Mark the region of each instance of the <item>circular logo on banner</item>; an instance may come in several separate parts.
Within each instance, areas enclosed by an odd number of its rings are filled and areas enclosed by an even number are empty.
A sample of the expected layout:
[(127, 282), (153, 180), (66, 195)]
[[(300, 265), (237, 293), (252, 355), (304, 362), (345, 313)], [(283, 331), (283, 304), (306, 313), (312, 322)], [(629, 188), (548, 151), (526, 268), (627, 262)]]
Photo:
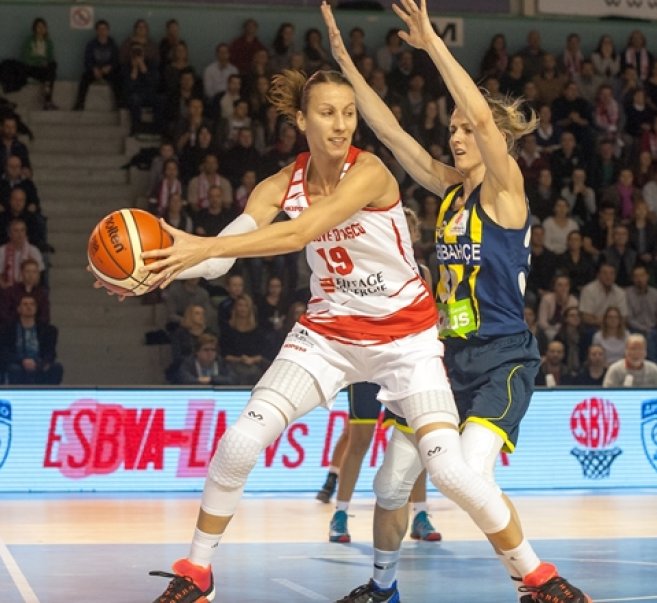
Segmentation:
[(70, 27), (73, 29), (92, 29), (94, 21), (94, 9), (90, 6), (75, 6), (70, 8)]

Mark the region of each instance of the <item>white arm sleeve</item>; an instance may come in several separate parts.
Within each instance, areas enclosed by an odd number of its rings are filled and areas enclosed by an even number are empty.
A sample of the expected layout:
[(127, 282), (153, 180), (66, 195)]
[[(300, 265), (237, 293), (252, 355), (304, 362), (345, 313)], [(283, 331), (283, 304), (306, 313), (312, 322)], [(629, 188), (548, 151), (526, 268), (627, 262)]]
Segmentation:
[[(227, 273), (236, 261), (236, 258), (209, 258), (196, 265), (181, 272), (176, 278), (178, 280), (197, 278), (201, 277), (210, 280), (220, 277)], [(248, 214), (242, 213), (222, 230), (217, 236), (236, 235), (248, 233), (257, 230), (257, 224), (253, 218)]]

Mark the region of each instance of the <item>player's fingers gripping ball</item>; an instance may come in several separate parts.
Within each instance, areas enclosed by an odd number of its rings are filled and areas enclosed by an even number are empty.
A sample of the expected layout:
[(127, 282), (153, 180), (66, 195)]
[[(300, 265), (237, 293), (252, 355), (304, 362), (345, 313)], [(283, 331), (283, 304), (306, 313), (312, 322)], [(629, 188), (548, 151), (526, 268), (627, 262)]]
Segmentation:
[(143, 266), (155, 260), (141, 259), (142, 252), (170, 247), (173, 243), (172, 236), (163, 229), (158, 218), (148, 212), (137, 209), (122, 209), (113, 212), (101, 219), (90, 235), (87, 252), (90, 270), (103, 286), (114, 293), (126, 296), (142, 295), (156, 288), (162, 281), (162, 276), (145, 270)]

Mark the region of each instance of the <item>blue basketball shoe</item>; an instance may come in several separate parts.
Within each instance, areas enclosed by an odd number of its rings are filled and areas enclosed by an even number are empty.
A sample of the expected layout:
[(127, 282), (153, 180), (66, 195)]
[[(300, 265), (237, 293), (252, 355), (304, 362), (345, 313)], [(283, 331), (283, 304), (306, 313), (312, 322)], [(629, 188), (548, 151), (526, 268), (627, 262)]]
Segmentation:
[(338, 603), (401, 603), (399, 592), (397, 588), (397, 581), (395, 581), (389, 589), (380, 589), (376, 584), (372, 578), (368, 583), (358, 587), (352, 591), (346, 596), (335, 602)]

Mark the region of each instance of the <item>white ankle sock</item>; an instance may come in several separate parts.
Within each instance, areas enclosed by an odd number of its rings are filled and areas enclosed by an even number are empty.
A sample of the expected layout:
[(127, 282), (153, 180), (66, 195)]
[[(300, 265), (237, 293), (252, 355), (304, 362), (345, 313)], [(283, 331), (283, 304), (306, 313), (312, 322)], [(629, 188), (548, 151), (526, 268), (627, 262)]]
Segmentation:
[(540, 565), (540, 561), (529, 542), (524, 538), (519, 546), (511, 550), (502, 551), (502, 555), (510, 565), (521, 578), (532, 572)]
[(336, 501), (336, 511), (342, 511), (347, 512), (350, 504), (350, 501)]
[(427, 512), (429, 511), (427, 501), (423, 502), (412, 503), (413, 515), (414, 518), (418, 513), (423, 512), (429, 513)]
[(210, 566), (213, 555), (223, 535), (218, 533), (218, 535), (206, 533), (196, 528), (193, 537), (190, 553), (188, 558), (191, 563), (204, 567)]
[(398, 562), (400, 557), (400, 550), (394, 551), (386, 551), (374, 548), (374, 568), (373, 579), (379, 588), (384, 589), (390, 588), (395, 580)]
[(526, 593), (520, 592), (518, 589), (523, 585), (522, 578), (519, 573), (511, 563), (504, 555), (498, 553), (498, 557), (508, 574), (516, 591), (518, 601), (520, 601), (522, 596), (526, 595)]

